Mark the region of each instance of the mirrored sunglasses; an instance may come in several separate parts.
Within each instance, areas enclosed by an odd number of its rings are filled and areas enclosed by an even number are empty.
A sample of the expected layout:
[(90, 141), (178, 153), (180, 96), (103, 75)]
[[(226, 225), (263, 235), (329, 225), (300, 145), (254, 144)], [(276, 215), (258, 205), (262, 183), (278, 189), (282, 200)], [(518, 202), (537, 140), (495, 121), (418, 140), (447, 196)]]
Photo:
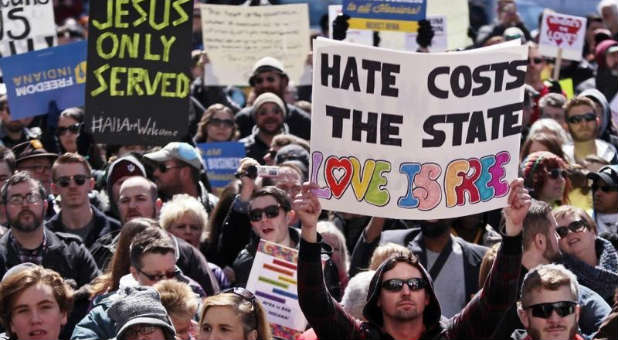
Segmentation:
[(387, 280), (382, 283), (382, 288), (392, 292), (397, 292), (402, 290), (404, 284), (407, 284), (409, 289), (412, 291), (417, 291), (423, 289), (428, 285), (426, 280), (422, 278), (411, 278), (406, 280), (402, 279), (393, 279)]

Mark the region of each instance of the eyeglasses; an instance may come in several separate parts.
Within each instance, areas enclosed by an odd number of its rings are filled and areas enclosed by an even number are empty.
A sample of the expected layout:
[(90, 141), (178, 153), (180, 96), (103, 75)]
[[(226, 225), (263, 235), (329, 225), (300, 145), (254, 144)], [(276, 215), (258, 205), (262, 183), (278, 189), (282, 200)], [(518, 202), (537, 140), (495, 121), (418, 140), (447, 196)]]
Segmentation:
[(168, 170), (177, 168), (181, 168), (185, 167), (184, 165), (178, 166), (168, 166), (164, 164), (159, 164), (158, 163), (157, 168), (161, 173), (166, 173)]
[(271, 83), (275, 82), (275, 77), (271, 76), (266, 76), (268, 77), (255, 77), (254, 79), (254, 83), (256, 84), (260, 84), (265, 81)]
[(57, 184), (61, 187), (65, 188), (69, 186), (72, 178), (74, 183), (78, 186), (81, 186), (85, 184), (87, 180), (91, 177), (89, 176), (79, 174), (81, 175), (67, 176), (61, 176), (56, 179), (55, 182)]
[(58, 136), (60, 136), (64, 135), (67, 131), (72, 133), (73, 134), (78, 134), (80, 130), (81, 124), (82, 123), (76, 123), (69, 126), (65, 127), (58, 126), (56, 132)]
[(591, 187), (592, 191), (595, 191), (600, 190), (606, 193), (613, 192), (618, 192), (618, 186), (609, 186), (607, 185), (601, 186), (595, 183)]
[(18, 194), (10, 196), (7, 200), (7, 203), (13, 205), (23, 205), (24, 201), (28, 203), (29, 204), (36, 204), (41, 202), (42, 200), (42, 196), (38, 193), (35, 192), (24, 195), (20, 195)]
[(548, 170), (547, 173), (548, 177), (555, 180), (556, 179), (557, 179), (560, 177), (566, 179), (568, 175), (567, 171), (563, 169), (555, 168), (556, 169)]
[(533, 58), (529, 58), (528, 61), (529, 64), (539, 64), (543, 62), (544, 61), (543, 58), (539, 57), (535, 57)]
[(531, 309), (534, 317), (540, 318), (547, 319), (551, 316), (554, 310), (560, 317), (565, 317), (574, 313), (576, 304), (576, 302), (568, 301), (561, 301), (559, 302), (547, 303), (543, 303), (530, 306), (523, 308), (526, 309)]
[(560, 238), (565, 238), (570, 232), (577, 233), (582, 232), (585, 230), (589, 229), (589, 227), (587, 223), (583, 220), (578, 220), (573, 222), (572, 222), (567, 226), (560, 226), (556, 228), (556, 232), (557, 232)]
[(382, 283), (382, 288), (392, 292), (398, 292), (402, 290), (404, 283), (407, 284), (408, 288), (413, 291), (417, 291), (426, 288), (428, 285), (426, 280), (422, 278), (411, 278), (406, 280), (402, 279), (393, 279), (387, 280)]
[(138, 272), (145, 276), (146, 277), (151, 281), (159, 281), (167, 278), (168, 279), (172, 279), (177, 277), (177, 275), (181, 272), (177, 269), (161, 274), (150, 274), (146, 273), (140, 269), (136, 268)]
[(597, 117), (595, 113), (593, 113), (589, 112), (581, 115), (577, 115), (571, 116), (567, 118), (567, 122), (571, 124), (577, 124), (583, 121), (584, 119), (586, 122), (590, 122), (595, 121)]
[(160, 327), (156, 326), (142, 324), (138, 324), (138, 325), (133, 326), (126, 330), (123, 338), (128, 339), (135, 339), (139, 337), (137, 336), (146, 336), (152, 334)]
[(249, 217), (252, 222), (258, 222), (262, 219), (263, 213), (265, 214), (267, 218), (274, 218), (280, 215), (279, 214), (280, 205), (271, 205), (261, 209), (253, 209), (249, 211)]
[(234, 120), (230, 119), (226, 119), (212, 118), (209, 122), (208, 124), (217, 125), (215, 126), (233, 127), (234, 125)]

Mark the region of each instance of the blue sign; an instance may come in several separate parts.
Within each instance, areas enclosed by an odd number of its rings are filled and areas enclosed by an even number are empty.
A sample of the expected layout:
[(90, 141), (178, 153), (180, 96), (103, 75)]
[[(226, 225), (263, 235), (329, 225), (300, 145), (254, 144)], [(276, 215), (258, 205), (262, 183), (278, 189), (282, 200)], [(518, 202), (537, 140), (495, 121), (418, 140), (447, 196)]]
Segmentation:
[(245, 157), (245, 148), (244, 143), (236, 142), (218, 142), (214, 143), (203, 143), (197, 144), (198, 148), (202, 151), (202, 155), (209, 179), (212, 187), (217, 188), (223, 188), (234, 179), (234, 174), (238, 168), (241, 159)]
[(425, 19), (426, 13), (426, 5), (427, 0), (401, 0), (397, 1), (381, 0), (344, 0), (342, 6), (343, 13), (348, 15), (352, 18), (377, 19), (382, 20), (413, 21), (419, 21)]
[(87, 45), (85, 40), (74, 43), (45, 49), (17, 55), (0, 59), (0, 66), (7, 89), (9, 107), (12, 119), (19, 119), (48, 113), (50, 101), (55, 101), (57, 106), (60, 110), (70, 107), (83, 106), (85, 101), (86, 63)]

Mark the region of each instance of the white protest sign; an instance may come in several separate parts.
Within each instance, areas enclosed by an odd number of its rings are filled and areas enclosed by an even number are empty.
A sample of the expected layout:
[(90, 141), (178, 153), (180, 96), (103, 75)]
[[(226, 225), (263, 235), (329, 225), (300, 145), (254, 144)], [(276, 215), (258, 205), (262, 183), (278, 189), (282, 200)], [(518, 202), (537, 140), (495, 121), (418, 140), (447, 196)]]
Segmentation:
[(273, 330), (273, 336), (285, 339), (294, 339), (306, 329), (307, 322), (298, 303), (297, 280), (298, 251), (262, 239), (259, 243), (247, 284), (245, 288), (255, 294), (262, 304), (266, 312), (268, 320)]
[(297, 84), (303, 72), (310, 48), (308, 4), (300, 4), (269, 6), (245, 6), (215, 5), (201, 4), (201, 11), (204, 48), (212, 65), (212, 72), (208, 72), (206, 76), (206, 85), (247, 85), (254, 63), (265, 56), (274, 57), (282, 62), (291, 81)]
[(2, 1), (1, 5), (0, 40), (0, 57), (8, 56), (51, 47), (57, 45), (56, 29), (54, 19), (53, 5), (52, 0), (39, 0), (35, 1)]
[[(345, 41), (369, 46), (373, 46), (373, 31), (367, 30), (351, 29), (346, 30), (346, 39), (343, 40)], [(329, 36), (332, 40), (333, 36), (333, 23), (338, 14), (342, 13), (342, 5), (331, 5), (328, 7), (329, 29)]]
[(527, 62), (527, 47), (511, 43), (463, 52), (429, 54), (394, 51), (321, 39), (314, 41), (314, 70), (311, 145), (312, 158), (311, 181), (320, 185), (315, 191), (325, 209), (381, 217), (411, 219), (449, 218), (477, 213), (506, 206), (509, 182), (517, 176), (523, 101), (523, 88)]
[(544, 11), (541, 26), (539, 33), (539, 51), (542, 55), (550, 57), (558, 57), (558, 49), (562, 49), (562, 58), (577, 61), (581, 60), (586, 31), (586, 18)]

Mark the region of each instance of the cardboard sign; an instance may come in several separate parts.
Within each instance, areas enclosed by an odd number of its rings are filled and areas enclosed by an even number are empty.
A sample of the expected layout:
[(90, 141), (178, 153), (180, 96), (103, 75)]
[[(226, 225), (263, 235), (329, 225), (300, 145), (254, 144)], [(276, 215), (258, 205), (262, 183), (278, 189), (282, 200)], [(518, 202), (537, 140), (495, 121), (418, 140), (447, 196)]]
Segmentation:
[(99, 143), (118, 144), (162, 145), (181, 139), (186, 133), (188, 125), (189, 94), (190, 90), (191, 39), (193, 8), (193, 0), (150, 0), (129, 2), (121, 0), (102, 0), (90, 2), (87, 81), (86, 90), (86, 125)]
[(562, 58), (577, 61), (581, 60), (582, 56), (582, 50), (584, 45), (586, 29), (586, 18), (549, 12), (545, 11), (543, 15), (539, 37), (539, 51), (542, 55), (552, 57), (557, 57), (558, 53), (558, 49), (562, 49)]
[(417, 26), (416, 22), (425, 19), (427, 5), (426, 0), (406, 0), (396, 1), (370, 0), (343, 0), (343, 13), (351, 17), (349, 21), (350, 28), (368, 30), (414, 32)]
[(245, 155), (245, 148), (243, 143), (237, 142), (220, 142), (216, 143), (201, 143), (196, 145), (201, 151), (207, 173), (210, 183), (213, 188), (223, 188), (228, 185), (230, 181), (234, 180), (234, 175), (239, 166), (241, 160)]
[(57, 44), (56, 29), (54, 19), (53, 0), (37, 0), (35, 1), (2, 1), (1, 5), (0, 30), (0, 57), (4, 57), (55, 46)]
[(203, 40), (204, 48), (207, 53), (212, 65), (212, 73), (207, 71), (206, 84), (211, 85), (234, 85), (247, 86), (255, 62), (266, 56), (274, 57), (283, 63), (286, 72), (290, 80), (297, 84), (301, 77), (310, 50), (308, 4), (281, 5), (273, 6), (235, 6), (202, 4), (201, 9)]
[(307, 323), (298, 303), (297, 280), (298, 251), (262, 239), (258, 246), (246, 288), (255, 294), (262, 304), (267, 314), (267, 318), (272, 327), (274, 337), (292, 340), (306, 329)]
[(70, 44), (13, 56), (0, 59), (0, 65), (7, 88), (8, 101), (12, 118), (19, 119), (48, 113), (50, 101), (55, 101), (58, 109), (62, 110), (69, 107), (84, 105), (84, 96), (86, 77), (86, 40)]
[(506, 206), (510, 181), (517, 177), (523, 102), (523, 87), (527, 64), (527, 48), (515, 42), (463, 52), (424, 54), (394, 51), (321, 39), (314, 42), (314, 73), (311, 141), (312, 161), (310, 181), (321, 186), (316, 192), (324, 209), (373, 216), (403, 219), (426, 219), (447, 218), (473, 214)]

